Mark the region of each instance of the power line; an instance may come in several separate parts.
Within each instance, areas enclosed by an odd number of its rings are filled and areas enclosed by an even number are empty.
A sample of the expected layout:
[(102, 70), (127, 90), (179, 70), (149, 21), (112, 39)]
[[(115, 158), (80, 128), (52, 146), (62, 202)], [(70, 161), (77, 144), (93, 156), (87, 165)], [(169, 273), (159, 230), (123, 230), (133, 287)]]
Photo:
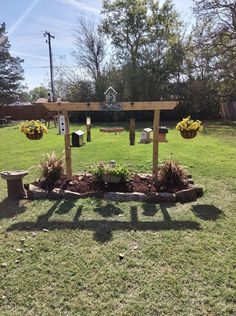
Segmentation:
[[(54, 66), (54, 68), (70, 69), (78, 69), (78, 67), (72, 66)], [(37, 69), (44, 68), (50, 68), (50, 66), (31, 66), (29, 67), (24, 67), (24, 69), (32, 69), (39, 68)]]

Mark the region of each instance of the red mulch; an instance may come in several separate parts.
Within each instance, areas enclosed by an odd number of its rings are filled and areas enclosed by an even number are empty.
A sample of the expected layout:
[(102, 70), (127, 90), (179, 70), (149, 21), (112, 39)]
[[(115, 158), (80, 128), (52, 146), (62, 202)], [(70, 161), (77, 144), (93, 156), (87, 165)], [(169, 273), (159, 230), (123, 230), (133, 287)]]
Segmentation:
[(110, 183), (106, 184), (103, 182), (98, 182), (94, 181), (92, 176), (84, 174), (85, 175), (74, 175), (71, 181), (68, 181), (65, 176), (59, 181), (54, 184), (43, 181), (39, 181), (35, 184), (47, 190), (51, 191), (54, 187), (79, 193), (98, 192), (138, 192), (142, 193), (155, 192), (170, 192), (174, 193), (179, 190), (185, 188), (183, 187), (179, 188), (173, 187), (166, 188), (162, 187), (158, 183), (155, 183), (154, 178), (151, 176), (144, 178), (139, 175), (135, 174), (131, 177), (130, 181), (117, 183)]

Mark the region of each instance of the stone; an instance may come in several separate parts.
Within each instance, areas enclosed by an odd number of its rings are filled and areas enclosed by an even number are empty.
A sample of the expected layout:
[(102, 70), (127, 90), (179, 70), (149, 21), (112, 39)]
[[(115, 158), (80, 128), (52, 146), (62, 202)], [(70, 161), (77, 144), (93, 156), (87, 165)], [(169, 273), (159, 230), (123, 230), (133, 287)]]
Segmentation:
[(197, 197), (196, 193), (194, 188), (187, 188), (189, 189), (182, 190), (175, 193), (177, 201), (177, 202), (181, 202), (182, 203), (195, 201)]
[(146, 195), (146, 202), (155, 203), (174, 203), (176, 202), (176, 198), (175, 194), (166, 192), (154, 193), (156, 192), (151, 192)]
[(108, 192), (104, 194), (104, 199), (115, 201), (123, 202), (134, 201), (145, 201), (145, 199), (146, 197), (144, 193), (135, 192), (131, 193), (113, 192)]
[(29, 189), (27, 193), (28, 194), (28, 198), (32, 200), (39, 199), (46, 199), (48, 197), (48, 193), (47, 191), (32, 184), (30, 184), (29, 187)]
[(119, 254), (119, 259), (122, 260), (124, 259), (124, 254), (122, 253)]
[[(78, 181), (77, 180), (73, 180), (69, 182), (69, 185), (77, 185), (78, 184)], [(81, 180), (82, 179), (82, 177), (79, 177), (79, 180)], [(81, 178), (81, 179), (80, 178)]]
[(64, 198), (67, 199), (77, 199), (81, 198), (81, 194), (79, 193), (67, 190), (65, 190), (65, 193)]
[(16, 251), (20, 253), (24, 252), (24, 250), (20, 248), (17, 248)]
[(191, 179), (187, 179), (187, 183), (191, 185), (194, 185), (194, 181)]
[(3, 262), (2, 264), (1, 262), (1, 266), (2, 268), (6, 268), (7, 267), (7, 263), (6, 262)]
[(175, 203), (176, 201), (176, 195), (172, 193), (164, 192), (159, 192), (161, 193), (157, 193), (157, 196), (158, 202), (169, 203)]
[(48, 193), (48, 198), (53, 199), (61, 199), (65, 197), (65, 190), (58, 188), (54, 188), (53, 190)]
[(194, 188), (195, 192), (197, 196), (198, 197), (202, 197), (203, 195), (203, 188), (199, 186), (196, 185), (192, 185), (189, 187)]
[(154, 192), (150, 192), (146, 194), (146, 202), (154, 203), (158, 203), (159, 202), (158, 197), (158, 193)]
[(142, 180), (146, 180), (153, 175), (150, 174), (142, 173), (140, 174), (138, 174)]

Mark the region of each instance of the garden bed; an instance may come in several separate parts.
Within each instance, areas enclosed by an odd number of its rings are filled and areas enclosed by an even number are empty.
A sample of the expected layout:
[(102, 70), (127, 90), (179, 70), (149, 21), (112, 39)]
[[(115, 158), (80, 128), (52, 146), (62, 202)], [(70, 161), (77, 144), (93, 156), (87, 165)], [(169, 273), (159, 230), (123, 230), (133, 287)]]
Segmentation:
[(94, 181), (91, 174), (82, 174), (78, 175), (74, 175), (71, 181), (68, 181), (65, 176), (54, 185), (47, 183), (44, 181), (37, 181), (30, 185), (28, 191), (28, 195), (30, 199), (61, 198), (70, 199), (74, 199), (90, 197), (97, 197), (117, 201), (143, 201), (156, 203), (163, 202), (175, 203), (176, 202), (187, 202), (195, 200), (203, 195), (203, 189), (195, 185), (190, 176), (186, 185), (179, 187), (162, 187), (159, 183), (154, 181), (154, 179), (151, 175), (143, 174), (134, 174), (128, 182), (110, 183), (98, 182)]

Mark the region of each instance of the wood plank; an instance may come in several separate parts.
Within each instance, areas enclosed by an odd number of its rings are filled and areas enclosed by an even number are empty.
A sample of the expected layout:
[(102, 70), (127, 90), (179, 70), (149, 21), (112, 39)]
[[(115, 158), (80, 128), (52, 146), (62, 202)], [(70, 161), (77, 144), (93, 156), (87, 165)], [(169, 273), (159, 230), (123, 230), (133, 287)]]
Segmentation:
[(70, 180), (72, 179), (72, 164), (71, 155), (70, 138), (69, 121), (68, 112), (66, 111), (64, 111), (62, 112), (65, 118), (65, 131), (66, 131), (64, 136), (65, 150), (65, 155), (66, 173), (67, 179)]
[[(101, 111), (101, 103), (99, 102), (60, 102), (56, 103), (41, 103), (50, 111)], [(173, 109), (177, 106), (179, 102), (177, 101), (147, 101), (143, 102), (121, 102), (122, 111), (126, 111), (147, 110), (169, 110)]]
[(154, 113), (153, 130), (153, 175), (157, 181), (158, 173), (158, 140), (159, 132), (160, 114), (160, 110), (155, 110)]
[(86, 124), (87, 138), (86, 137), (87, 142), (91, 142), (91, 117), (86, 117)]
[(129, 134), (130, 144), (131, 145), (135, 145), (135, 118), (130, 118)]

